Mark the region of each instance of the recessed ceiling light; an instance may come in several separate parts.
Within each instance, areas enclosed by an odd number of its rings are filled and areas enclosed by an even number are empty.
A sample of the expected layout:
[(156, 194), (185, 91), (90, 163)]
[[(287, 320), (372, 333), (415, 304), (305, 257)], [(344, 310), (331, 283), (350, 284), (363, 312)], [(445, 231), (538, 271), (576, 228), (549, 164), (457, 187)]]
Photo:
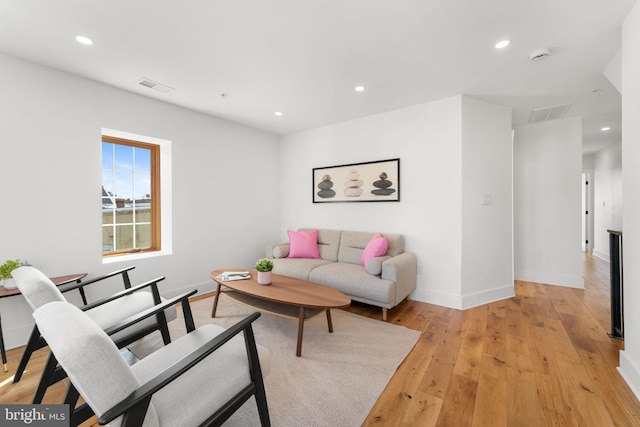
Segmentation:
[(274, 114), (277, 116), (282, 116), (283, 114), (282, 112), (278, 111), (277, 110)]
[(356, 92), (362, 92), (366, 89), (365, 86), (359, 85), (354, 88)]
[(495, 45), (495, 48), (500, 49), (507, 47), (510, 43), (510, 41), (508, 40), (504, 40), (499, 42)]
[(84, 36), (83, 36), (80, 35), (76, 36), (76, 41), (82, 44), (87, 45), (92, 45), (93, 43), (94, 42), (90, 39)]
[(609, 131), (610, 129), (610, 127), (605, 127), (601, 128), (601, 131)]

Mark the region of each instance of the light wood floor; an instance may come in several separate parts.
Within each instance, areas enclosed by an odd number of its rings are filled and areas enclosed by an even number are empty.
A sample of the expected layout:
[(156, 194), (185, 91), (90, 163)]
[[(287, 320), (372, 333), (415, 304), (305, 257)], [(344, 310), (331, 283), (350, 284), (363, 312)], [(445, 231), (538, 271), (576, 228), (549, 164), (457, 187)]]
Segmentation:
[[(516, 281), (514, 298), (462, 311), (422, 303), (408, 302), (390, 312), (389, 320), (397, 324), (424, 331), (418, 343), (398, 370), (366, 420), (364, 426), (562, 426), (640, 426), (640, 404), (617, 371), (619, 352), (625, 346), (622, 341), (610, 339), (609, 264), (585, 254), (584, 273), (586, 289), (582, 290)], [(356, 312), (365, 315), (379, 315), (361, 306)]]
[[(640, 404), (617, 371), (619, 352), (625, 343), (607, 337), (610, 325), (608, 264), (592, 256), (585, 255), (584, 274), (587, 289), (581, 290), (516, 281), (514, 298), (463, 311), (412, 301), (408, 301), (389, 311), (389, 322), (423, 331), (418, 343), (399, 368), (365, 422), (364, 426), (528, 426), (595, 426), (640, 426)], [(23, 348), (8, 351), (10, 372), (0, 375), (0, 403), (29, 403), (49, 350), (39, 350), (29, 363), (28, 370), (18, 384), (10, 383)], [(61, 401), (66, 386), (60, 383), (47, 392), (44, 403), (56, 403)], [(348, 311), (380, 319), (380, 310), (354, 303)]]

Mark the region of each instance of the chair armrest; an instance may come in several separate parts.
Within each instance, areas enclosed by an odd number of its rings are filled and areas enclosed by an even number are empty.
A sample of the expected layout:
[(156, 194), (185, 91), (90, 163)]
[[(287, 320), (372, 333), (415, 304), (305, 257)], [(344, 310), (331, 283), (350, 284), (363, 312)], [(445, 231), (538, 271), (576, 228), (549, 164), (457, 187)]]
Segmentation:
[(417, 283), (417, 260), (415, 254), (409, 252), (405, 252), (387, 260), (382, 263), (382, 271), (381, 275), (382, 279), (390, 280), (396, 283), (395, 301), (393, 305), (396, 305), (416, 289)]
[[(81, 310), (86, 311), (109, 302), (131, 294), (142, 289), (152, 286), (154, 294), (158, 292), (157, 289), (157, 283), (165, 279), (166, 277), (162, 276), (142, 284), (124, 290), (117, 293), (81, 307), (80, 308)], [(155, 303), (160, 303), (159, 298)]]
[(104, 330), (108, 335), (112, 335), (125, 329), (143, 320), (159, 313), (163, 311), (171, 306), (181, 302), (182, 304), (187, 333), (195, 330), (195, 326), (188, 298), (198, 292), (196, 290), (192, 290), (149, 308), (114, 325)]
[(108, 278), (113, 277), (117, 275), (122, 274), (125, 288), (130, 288), (131, 286), (130, 281), (127, 272), (135, 268), (135, 266), (130, 266), (125, 268), (85, 281), (78, 283), (72, 283), (59, 286), (59, 290), (63, 293), (89, 285)]
[[(253, 351), (257, 361), (257, 354), (251, 323), (260, 317), (260, 312), (255, 312), (223, 332), (196, 350), (168, 368), (154, 378), (144, 384), (112, 408), (106, 411), (100, 418), (98, 422), (102, 425), (110, 423), (121, 415), (125, 415), (122, 425), (126, 426), (128, 422), (132, 425), (141, 425), (152, 396), (156, 392), (172, 382), (241, 332), (251, 335), (251, 339), (253, 350), (247, 343), (247, 351)], [(126, 419), (130, 410), (133, 419)]]

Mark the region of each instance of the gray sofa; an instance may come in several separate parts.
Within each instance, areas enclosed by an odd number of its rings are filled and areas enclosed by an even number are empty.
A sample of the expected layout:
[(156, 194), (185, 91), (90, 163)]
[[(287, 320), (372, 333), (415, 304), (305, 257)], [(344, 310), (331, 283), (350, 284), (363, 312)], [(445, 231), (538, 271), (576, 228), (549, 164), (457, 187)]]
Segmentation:
[[(318, 229), (318, 245), (321, 259), (287, 258), (289, 251), (289, 243), (282, 243), (266, 246), (266, 256), (274, 262), (273, 273), (306, 280), (336, 289), (347, 295), (353, 300), (382, 307), (383, 320), (387, 320), (387, 310), (394, 307), (416, 289), (417, 263), (415, 255), (404, 250), (404, 236), (397, 234), (381, 234), (388, 239), (388, 247), (386, 255), (370, 260), (365, 266), (361, 266), (361, 256), (366, 245), (376, 233), (340, 230)], [(303, 228), (298, 231), (307, 231), (313, 229)]]

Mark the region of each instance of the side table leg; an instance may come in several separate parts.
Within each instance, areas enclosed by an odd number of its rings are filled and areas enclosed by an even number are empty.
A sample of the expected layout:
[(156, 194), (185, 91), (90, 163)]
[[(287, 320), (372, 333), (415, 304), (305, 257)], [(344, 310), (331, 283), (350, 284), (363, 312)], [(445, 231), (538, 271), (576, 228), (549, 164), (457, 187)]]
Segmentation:
[(300, 307), (299, 314), (298, 334), (297, 341), (296, 355), (297, 357), (301, 357), (302, 340), (303, 336), (304, 321), (305, 315), (305, 311), (304, 307)]
[(214, 318), (216, 314), (218, 302), (221, 290), (221, 284), (216, 282), (217, 284), (217, 289), (216, 293), (214, 297), (214, 301), (211, 314), (211, 317)]
[(327, 309), (326, 312), (328, 327), (328, 329), (329, 333), (333, 333), (332, 319), (331, 318), (330, 309)]
[(8, 372), (8, 367), (6, 353), (3, 336), (1, 318), (1, 313), (0, 316), (0, 349), (4, 372)]

